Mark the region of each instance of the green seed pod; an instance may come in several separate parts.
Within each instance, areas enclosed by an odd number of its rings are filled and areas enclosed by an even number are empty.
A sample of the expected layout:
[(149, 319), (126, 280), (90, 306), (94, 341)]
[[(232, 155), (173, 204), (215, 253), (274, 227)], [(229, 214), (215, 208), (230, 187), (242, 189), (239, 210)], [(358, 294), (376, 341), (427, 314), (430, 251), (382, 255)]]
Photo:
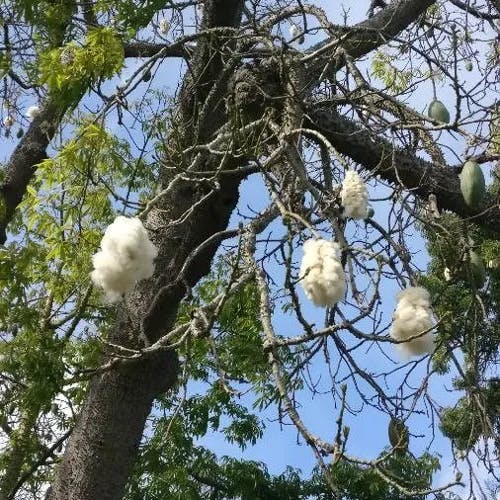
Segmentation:
[(441, 101), (437, 100), (433, 100), (429, 105), (428, 110), (428, 116), (434, 120), (439, 122), (448, 123), (450, 122), (450, 116), (449, 112), (445, 106)]
[(467, 61), (465, 64), (465, 69), (470, 72), (471, 71), (473, 70), (473, 65), (471, 61)]
[(24, 130), (21, 128), (20, 127), (16, 135), (16, 136), (18, 139), (22, 138), (24, 134)]
[(467, 205), (472, 208), (476, 208), (482, 200), (486, 192), (484, 176), (481, 169), (475, 161), (467, 161), (464, 166), (460, 175), (460, 186), (462, 194)]
[(409, 437), (409, 433), (408, 429), (402, 420), (395, 418), (391, 418), (388, 428), (388, 434), (390, 443), (392, 447), (404, 452), (408, 451)]
[(482, 259), (480, 255), (473, 251), (470, 251), (470, 267), (472, 280), (474, 285), (477, 289), (481, 289), (483, 287), (486, 280), (486, 272), (484, 264)]
[(146, 82), (150, 81), (151, 77), (151, 72), (148, 68), (143, 74), (142, 79), (145, 83)]

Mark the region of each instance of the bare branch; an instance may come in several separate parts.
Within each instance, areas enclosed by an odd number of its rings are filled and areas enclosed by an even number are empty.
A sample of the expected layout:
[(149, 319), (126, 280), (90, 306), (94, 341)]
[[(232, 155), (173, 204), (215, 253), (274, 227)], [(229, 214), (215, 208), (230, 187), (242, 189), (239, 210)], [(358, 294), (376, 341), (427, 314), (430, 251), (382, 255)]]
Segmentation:
[(450, 210), (464, 218), (469, 219), (500, 237), (500, 205), (490, 197), (486, 197), (481, 206), (478, 210), (473, 210), (466, 205), (459, 187), (459, 169), (444, 166), (425, 161), (401, 149), (395, 147), (388, 141), (379, 137), (375, 139), (368, 131), (347, 118), (341, 116), (332, 108), (324, 107), (310, 108), (308, 115), (310, 122), (307, 126), (317, 130), (327, 137), (339, 152), (348, 156), (365, 168), (380, 176), (391, 183), (398, 184), (402, 183), (403, 187), (426, 201), (431, 194), (436, 195), (438, 206), (442, 209)]

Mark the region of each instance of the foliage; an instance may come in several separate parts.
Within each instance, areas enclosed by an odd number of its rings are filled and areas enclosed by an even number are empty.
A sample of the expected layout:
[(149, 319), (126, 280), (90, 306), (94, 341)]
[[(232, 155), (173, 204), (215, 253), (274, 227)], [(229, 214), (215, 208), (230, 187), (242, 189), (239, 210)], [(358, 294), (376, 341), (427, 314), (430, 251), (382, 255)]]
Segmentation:
[(408, 87), (412, 79), (420, 77), (419, 72), (415, 72), (403, 71), (398, 67), (397, 62), (401, 55), (402, 54), (392, 53), (392, 54), (382, 50), (377, 50), (372, 62), (372, 71), (374, 76), (382, 81), (384, 85), (391, 93), (396, 94), (400, 93)]
[(47, 42), (51, 46), (56, 46), (63, 42), (68, 22), (77, 11), (77, 2), (73, 0), (44, 0), (35, 2), (28, 0), (16, 0), (15, 3), (20, 15), (25, 18), (26, 21), (31, 24), (39, 30), (38, 35), (43, 42)]
[(430, 488), (433, 473), (440, 468), (438, 457), (425, 453), (420, 457), (416, 459), (408, 455), (395, 454), (383, 459), (377, 469), (364, 466), (359, 466), (345, 462), (340, 462), (331, 467), (330, 473), (334, 484), (338, 485), (341, 498), (352, 500), (373, 500), (377, 499), (398, 500), (406, 499), (421, 500), (427, 498), (427, 494), (404, 494), (384, 479), (388, 477), (407, 487), (409, 491), (426, 491)]
[(105, 13), (113, 16), (114, 23), (117, 27), (125, 32), (130, 29), (135, 31), (148, 25), (155, 13), (160, 9), (164, 7), (165, 3), (163, 0), (129, 0), (118, 2), (107, 0), (98, 0), (94, 6), (95, 13)]
[(53, 96), (57, 96), (69, 103), (75, 103), (90, 86), (97, 83), (102, 79), (110, 78), (120, 71), (124, 62), (124, 51), (122, 42), (113, 29), (107, 28), (96, 28), (89, 31), (82, 47), (73, 41), (63, 47), (53, 48), (41, 54), (39, 67), (40, 75), (40, 82), (47, 85)]
[[(497, 269), (489, 269), (486, 290), (479, 291), (477, 286), (484, 284), (484, 278), (478, 280), (475, 260), (483, 259), (487, 263), (499, 251), (498, 242), (485, 233), (462, 221), (452, 214), (446, 214), (439, 219), (433, 229), (425, 228), (430, 256), (429, 274), (420, 279), (432, 291), (435, 301), (435, 311), (440, 315), (439, 336), (441, 344), (433, 361), (436, 369), (440, 371), (448, 371), (451, 363), (456, 361), (451, 348), (455, 343), (460, 346), (465, 359), (464, 376), (454, 378), (455, 388), (466, 392), (453, 407), (443, 408), (440, 417), (440, 428), (459, 450), (471, 450), (483, 436), (486, 440), (498, 433), (498, 380), (490, 375), (489, 368), (497, 359), (500, 343), (498, 320), (500, 316), (499, 274)], [(445, 267), (451, 270), (452, 280), (447, 282), (442, 278)], [(483, 268), (481, 274), (487, 271)]]

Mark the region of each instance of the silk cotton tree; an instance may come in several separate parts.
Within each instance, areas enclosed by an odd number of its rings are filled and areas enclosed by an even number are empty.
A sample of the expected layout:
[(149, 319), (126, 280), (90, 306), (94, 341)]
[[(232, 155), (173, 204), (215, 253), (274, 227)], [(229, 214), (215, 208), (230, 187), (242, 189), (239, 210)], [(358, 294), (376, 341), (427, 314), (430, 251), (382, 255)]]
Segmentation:
[[(495, 0), (402, 0), (365, 2), (366, 14), (360, 15), (358, 2), (343, 1), (344, 10), (331, 11), (327, 2), (218, 0), (177, 2), (127, 0), (94, 2), (12, 0), (1, 4), (2, 168), (0, 172), (0, 241), (1, 421), (2, 443), (0, 498), (94, 499), (147, 498), (419, 498), (447, 495), (467, 477), (466, 496), (473, 498), (494, 484), (498, 453), (499, 383), (494, 367), (498, 359), (500, 219), (499, 192), (499, 110), (496, 101), (500, 4)], [(112, 306), (91, 283), (92, 260), (107, 227), (121, 214), (140, 218), (157, 253), (152, 277), (140, 280)], [(262, 410), (293, 426), (319, 464), (309, 479), (291, 470), (272, 477), (264, 464), (218, 457), (195, 440), (210, 431), (222, 431), (227, 439), (245, 448), (262, 436)], [(325, 308), (313, 308), (301, 290), (300, 264), (304, 242), (311, 238), (334, 241), (345, 277), (345, 295)], [(433, 351), (402, 361), (397, 353), (402, 340), (389, 335), (397, 290), (420, 285), (431, 294)], [(352, 452), (357, 427), (366, 415), (392, 423), (391, 443), (371, 455), (359, 456)], [(351, 219), (342, 204), (342, 182), (355, 171), (367, 186), (370, 203), (365, 218)], [(477, 162), (489, 184), (476, 207), (467, 205), (460, 189), (460, 169), (467, 160)], [(457, 476), (437, 485), (431, 482), (439, 463), (432, 453), (433, 437), (441, 432), (450, 440)], [(332, 424), (325, 433), (303, 406), (312, 394), (324, 393)], [(432, 389), (444, 374), (454, 391), (453, 400), (441, 401)], [(446, 108), (448, 120), (428, 112), (428, 104), (439, 99)], [(427, 241), (428, 261), (414, 253), (418, 233)], [(190, 393), (189, 381), (203, 381), (204, 395)], [(293, 317), (294, 329), (280, 329), (282, 314)], [(476, 474), (478, 464), (492, 476), (485, 485)], [(321, 386), (311, 379), (310, 368), (322, 374)], [(253, 406), (244, 406), (240, 395), (251, 394)], [(429, 452), (411, 453), (415, 441)], [(257, 184), (249, 195), (247, 179)]]

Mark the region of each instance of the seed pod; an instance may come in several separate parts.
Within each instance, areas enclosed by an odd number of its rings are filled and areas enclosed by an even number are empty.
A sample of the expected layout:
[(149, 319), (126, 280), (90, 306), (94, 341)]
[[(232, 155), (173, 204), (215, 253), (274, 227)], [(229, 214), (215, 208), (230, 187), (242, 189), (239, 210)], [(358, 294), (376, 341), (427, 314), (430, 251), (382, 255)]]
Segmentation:
[(472, 280), (474, 285), (477, 289), (481, 289), (483, 287), (486, 280), (486, 272), (484, 264), (482, 259), (480, 255), (473, 251), (470, 251), (470, 267)]
[(476, 208), (482, 200), (486, 192), (484, 175), (481, 169), (475, 161), (467, 161), (464, 166), (460, 175), (460, 186), (462, 194), (467, 205), (472, 208)]
[(388, 428), (388, 434), (390, 443), (392, 447), (404, 452), (408, 451), (409, 437), (409, 433), (408, 429), (402, 420), (395, 418), (391, 418)]
[(439, 122), (448, 123), (450, 122), (450, 116), (449, 112), (445, 106), (441, 101), (437, 100), (433, 100), (429, 105), (428, 110), (428, 116), (434, 120)]
[(465, 64), (465, 69), (470, 72), (471, 71), (473, 70), (473, 65), (471, 61), (467, 61)]
[(145, 83), (146, 82), (150, 81), (151, 77), (151, 72), (148, 68), (143, 74), (142, 79)]
[(16, 137), (19, 139), (23, 137), (24, 133), (24, 132), (23, 128), (19, 128), (18, 133), (17, 131)]

